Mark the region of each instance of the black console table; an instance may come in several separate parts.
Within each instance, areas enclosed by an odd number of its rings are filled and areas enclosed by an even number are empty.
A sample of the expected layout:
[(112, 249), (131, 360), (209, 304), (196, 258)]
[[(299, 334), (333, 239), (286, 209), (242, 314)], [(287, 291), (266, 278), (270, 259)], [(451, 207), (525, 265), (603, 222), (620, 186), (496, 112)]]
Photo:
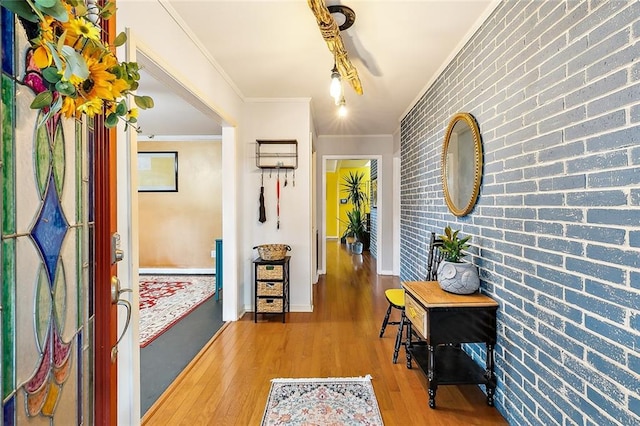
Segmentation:
[[(457, 295), (443, 291), (435, 280), (426, 282), (406, 282), (402, 284), (405, 290), (405, 314), (409, 321), (406, 340), (407, 368), (411, 368), (413, 358), (429, 380), (429, 406), (435, 409), (435, 398), (438, 385), (486, 384), (487, 404), (492, 407), (496, 385), (493, 350), (496, 342), (496, 314), (499, 304), (489, 297), (478, 293), (470, 295)], [(486, 365), (483, 369), (460, 347), (464, 343), (486, 343)], [(414, 340), (413, 335), (416, 331), (424, 340)]]

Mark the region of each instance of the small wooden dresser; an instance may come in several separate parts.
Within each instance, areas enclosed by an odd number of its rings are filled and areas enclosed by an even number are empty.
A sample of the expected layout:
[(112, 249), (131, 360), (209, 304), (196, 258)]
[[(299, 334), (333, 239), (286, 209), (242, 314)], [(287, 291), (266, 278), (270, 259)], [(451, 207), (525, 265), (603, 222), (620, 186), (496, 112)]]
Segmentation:
[[(438, 385), (457, 384), (486, 384), (487, 404), (492, 406), (496, 385), (493, 351), (496, 340), (496, 314), (499, 304), (490, 297), (477, 293), (469, 295), (457, 295), (443, 291), (435, 280), (424, 282), (406, 282), (402, 284), (405, 290), (405, 313), (409, 323), (406, 342), (407, 358), (407, 368), (411, 368), (412, 358), (426, 375), (429, 383), (429, 406), (435, 409), (435, 398)], [(478, 364), (460, 347), (464, 343), (486, 343), (486, 364), (484, 369)], [(417, 332), (424, 340), (413, 340), (413, 332)]]
[(263, 260), (260, 258), (253, 260), (255, 272), (254, 322), (257, 322), (257, 317), (259, 313), (266, 314), (278, 314), (282, 315), (282, 322), (285, 323), (285, 313), (289, 311), (289, 266), (290, 256), (286, 256), (283, 260)]

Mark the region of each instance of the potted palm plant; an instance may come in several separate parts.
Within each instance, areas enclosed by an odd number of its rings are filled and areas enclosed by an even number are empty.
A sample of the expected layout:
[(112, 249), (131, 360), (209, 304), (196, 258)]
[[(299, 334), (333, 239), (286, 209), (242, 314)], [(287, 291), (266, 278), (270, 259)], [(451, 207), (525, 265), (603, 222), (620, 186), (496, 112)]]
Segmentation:
[(478, 273), (476, 266), (471, 263), (462, 261), (462, 258), (467, 254), (463, 251), (470, 247), (469, 242), (472, 236), (467, 236), (463, 238), (459, 238), (459, 230), (453, 231), (450, 226), (447, 226), (443, 235), (438, 236), (443, 242), (440, 250), (443, 255), (443, 259), (438, 268), (437, 275), (439, 284), (442, 289), (449, 292), (457, 294), (469, 294), (473, 293), (479, 289), (480, 283)]
[(365, 231), (364, 223), (362, 219), (360, 211), (356, 210), (352, 210), (347, 212), (348, 221), (343, 221), (346, 227), (342, 237), (347, 239), (347, 240), (351, 245), (351, 249), (354, 254), (361, 254), (363, 249), (362, 239)]
[(364, 172), (355, 172), (351, 172), (343, 177), (342, 188), (342, 192), (347, 194), (347, 201), (353, 205), (353, 210), (347, 212), (347, 221), (341, 221), (347, 226), (341, 238), (352, 239), (351, 248), (353, 253), (357, 254), (361, 254), (363, 249), (363, 243), (366, 239), (367, 230), (365, 223), (363, 209), (368, 201), (367, 193), (363, 190), (365, 173)]

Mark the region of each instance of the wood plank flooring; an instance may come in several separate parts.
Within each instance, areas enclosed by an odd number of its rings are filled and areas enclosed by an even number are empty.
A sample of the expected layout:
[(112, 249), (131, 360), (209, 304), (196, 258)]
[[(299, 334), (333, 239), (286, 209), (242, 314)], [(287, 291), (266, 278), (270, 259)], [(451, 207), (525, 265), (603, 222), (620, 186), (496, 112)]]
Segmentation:
[(241, 320), (226, 324), (146, 414), (143, 420), (143, 425), (260, 425), (272, 377), (319, 377), (362, 376), (370, 374), (385, 425), (507, 425), (496, 408), (486, 406), (484, 395), (477, 386), (442, 386), (437, 389), (436, 409), (429, 409), (426, 379), (414, 364), (414, 369), (407, 370), (403, 347), (396, 365), (391, 363), (397, 326), (389, 326), (383, 338), (377, 337), (387, 305), (383, 290), (400, 285), (397, 277), (375, 275), (375, 261), (365, 252), (360, 266), (338, 242), (327, 242), (328, 271), (314, 287), (314, 313), (289, 313), (284, 325), (280, 316), (265, 317), (254, 324), (252, 313), (246, 314)]

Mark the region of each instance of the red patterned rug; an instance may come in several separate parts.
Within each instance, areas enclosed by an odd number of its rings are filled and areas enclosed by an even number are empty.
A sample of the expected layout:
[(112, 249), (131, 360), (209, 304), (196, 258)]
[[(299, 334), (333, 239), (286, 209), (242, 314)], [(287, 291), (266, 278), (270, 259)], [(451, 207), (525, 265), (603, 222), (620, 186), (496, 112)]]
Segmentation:
[(145, 347), (181, 319), (215, 294), (215, 276), (196, 275), (174, 276), (160, 276), (140, 275), (140, 346)]

